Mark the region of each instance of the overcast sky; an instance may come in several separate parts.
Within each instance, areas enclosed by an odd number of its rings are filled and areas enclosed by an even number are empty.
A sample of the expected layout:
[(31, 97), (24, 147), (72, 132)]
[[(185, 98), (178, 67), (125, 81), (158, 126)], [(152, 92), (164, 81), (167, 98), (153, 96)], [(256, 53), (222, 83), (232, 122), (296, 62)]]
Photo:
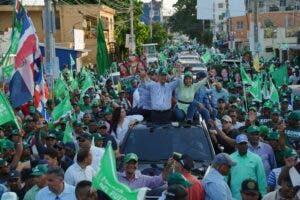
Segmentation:
[[(163, 14), (166, 15), (171, 15), (174, 11), (172, 5), (176, 3), (178, 1), (176, 0), (164, 0), (163, 5), (164, 3), (163, 8)], [(144, 2), (150, 2), (150, 0), (141, 0)]]

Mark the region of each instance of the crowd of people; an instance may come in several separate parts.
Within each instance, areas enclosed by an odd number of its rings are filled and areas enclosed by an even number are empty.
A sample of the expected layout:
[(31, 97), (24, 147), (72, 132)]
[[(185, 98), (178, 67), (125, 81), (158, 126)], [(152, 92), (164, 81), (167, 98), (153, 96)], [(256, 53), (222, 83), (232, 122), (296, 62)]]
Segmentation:
[[(260, 100), (254, 98), (244, 84), (240, 70), (230, 65), (225, 65), (219, 68), (210, 63), (207, 71), (201, 71), (194, 75), (188, 66), (183, 66), (173, 58), (177, 56), (171, 53), (168, 66), (139, 67), (135, 77), (131, 79), (127, 85), (116, 89), (112, 79), (107, 79), (103, 85), (96, 77), (93, 81), (93, 86), (86, 90), (82, 90), (86, 77), (80, 72), (74, 73), (66, 68), (61, 77), (66, 86), (65, 90), (70, 97), (71, 109), (61, 115), (55, 122), (52, 115), (56, 107), (67, 97), (48, 99), (46, 107), (46, 116), (37, 111), (32, 100), (20, 107), (14, 108), (15, 114), (22, 128), (18, 129), (14, 123), (8, 123), (0, 126), (0, 195), (1, 199), (38, 200), (42, 199), (57, 200), (82, 200), (111, 199), (108, 195), (92, 187), (92, 181), (101, 167), (100, 162), (107, 144), (111, 144), (116, 157), (124, 157), (123, 169), (118, 172), (118, 180), (133, 189), (145, 187), (155, 189), (167, 184), (159, 199), (194, 200), (206, 199), (211, 200), (231, 199), (254, 200), (300, 199), (300, 164), (299, 160), (300, 150), (300, 108), (300, 97), (294, 94), (287, 84), (278, 85), (279, 103), (265, 96)], [(175, 121), (189, 125), (197, 125), (200, 119), (205, 121), (216, 155), (211, 164), (211, 169), (201, 181), (192, 175), (191, 171), (194, 167), (192, 155), (170, 156), (161, 175), (149, 176), (138, 173), (138, 155), (131, 153), (124, 155), (119, 150), (129, 129), (137, 123), (144, 121), (148, 123), (168, 123)], [(288, 63), (289, 84), (300, 84), (299, 68), (293, 63)], [(252, 78), (258, 74), (254, 69), (246, 67), (248, 76)], [(3, 92), (9, 99), (9, 88), (6, 84)], [(271, 63), (266, 63), (261, 70), (267, 72)], [(71, 128), (71, 138), (66, 139), (66, 131)], [(245, 66), (252, 66), (251, 62), (245, 62)], [(74, 80), (78, 80), (79, 84), (74, 86)], [(94, 72), (86, 69), (85, 74)], [(275, 68), (281, 66), (275, 63)]]

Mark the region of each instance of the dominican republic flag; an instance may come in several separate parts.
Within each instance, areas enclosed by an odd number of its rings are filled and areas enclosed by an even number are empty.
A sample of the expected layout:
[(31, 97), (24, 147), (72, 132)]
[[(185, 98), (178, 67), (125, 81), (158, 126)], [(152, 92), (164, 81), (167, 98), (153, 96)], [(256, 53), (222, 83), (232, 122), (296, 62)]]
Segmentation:
[(13, 75), (10, 82), (10, 97), (13, 108), (18, 107), (26, 103), (30, 100), (32, 100), (35, 92), (35, 82), (37, 85), (41, 84), (37, 81), (41, 80), (42, 74), (41, 66), (42, 62), (42, 55), (40, 51), (38, 38), (35, 29), (31, 20), (27, 12), (19, 0), (16, 0), (15, 12), (16, 14), (16, 26), (13, 31), (17, 31), (20, 35), (15, 60), (14, 70)]
[(47, 84), (45, 81), (42, 73), (39, 73), (39, 76), (35, 86), (34, 95), (34, 103), (35, 107), (42, 115), (44, 117), (46, 121), (49, 121), (49, 116), (47, 112), (46, 111), (46, 103), (49, 97), (49, 93)]

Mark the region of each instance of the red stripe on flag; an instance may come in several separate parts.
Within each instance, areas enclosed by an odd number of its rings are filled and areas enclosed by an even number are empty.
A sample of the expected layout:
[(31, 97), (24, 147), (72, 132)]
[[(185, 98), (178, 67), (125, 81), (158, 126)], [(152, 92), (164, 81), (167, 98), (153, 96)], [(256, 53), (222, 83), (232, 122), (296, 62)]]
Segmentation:
[(36, 48), (37, 45), (36, 44), (37, 40), (35, 35), (31, 34), (33, 35), (29, 35), (22, 45), (22, 46), (18, 52), (17, 53), (15, 60), (15, 69), (19, 67), (22, 64), (23, 60), (31, 54), (34, 54), (37, 49)]

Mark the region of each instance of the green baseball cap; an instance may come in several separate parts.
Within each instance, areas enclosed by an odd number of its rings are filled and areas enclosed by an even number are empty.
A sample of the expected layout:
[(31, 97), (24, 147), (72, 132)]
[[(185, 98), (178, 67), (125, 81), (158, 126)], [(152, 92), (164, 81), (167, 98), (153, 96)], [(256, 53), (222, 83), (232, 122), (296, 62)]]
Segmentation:
[(184, 74), (184, 78), (187, 77), (193, 78), (193, 76), (192, 72), (188, 71), (187, 70)]
[(249, 108), (249, 111), (251, 111), (251, 110), (255, 112), (257, 112), (257, 109), (256, 108), (252, 106), (252, 107)]
[(34, 114), (36, 109), (35, 108), (34, 106), (29, 106), (29, 110), (30, 114)]
[(108, 108), (104, 110), (104, 115), (109, 115), (113, 113), (113, 112), (112, 108)]
[(280, 111), (276, 108), (272, 110), (271, 114), (280, 114)]
[(100, 104), (96, 101), (93, 101), (91, 106), (94, 107), (98, 107), (99, 105)]
[(297, 153), (294, 149), (290, 148), (286, 148), (284, 151), (284, 158), (295, 157), (297, 156)]
[(281, 102), (284, 103), (288, 103), (290, 101), (286, 98), (283, 98)]
[(278, 131), (273, 131), (269, 133), (267, 137), (267, 140), (278, 140), (279, 139), (279, 135)]
[(272, 109), (273, 105), (272, 102), (268, 101), (263, 104), (263, 108), (267, 108)]
[(289, 120), (293, 120), (300, 121), (300, 112), (294, 112), (290, 113), (290, 114), (287, 119)]
[(10, 135), (20, 135), (19, 130), (15, 129), (11, 131)]
[(300, 96), (295, 96), (294, 99), (296, 101), (300, 101)]
[(231, 103), (231, 107), (239, 108), (239, 105), (237, 103), (233, 103), (232, 105)]
[(183, 186), (187, 188), (187, 187), (191, 187), (192, 185), (192, 183), (187, 180), (182, 174), (178, 173), (174, 172), (176, 173), (172, 173), (167, 176), (167, 179), (168, 187), (172, 185), (176, 185), (178, 184)]
[(43, 131), (40, 131), (41, 137), (43, 138), (47, 138), (48, 135), (47, 132)]
[(104, 121), (99, 121), (98, 124), (99, 129), (100, 128), (105, 128), (103, 127), (107, 128), (107, 127)]
[(6, 139), (3, 144), (3, 147), (1, 148), (6, 149), (15, 149), (15, 147), (14, 143), (10, 140)]
[(167, 69), (163, 68), (165, 67), (160, 67), (158, 70), (158, 75), (163, 76), (163, 75), (167, 75), (168, 73)]
[(262, 124), (259, 128), (259, 131), (261, 135), (267, 136), (269, 133), (269, 128), (267, 126), (263, 125)]
[(94, 141), (95, 140), (103, 140), (104, 138), (100, 133), (97, 133), (93, 134)]
[(43, 164), (38, 164), (37, 166), (32, 169), (32, 171), (31, 175), (34, 176), (40, 176), (46, 174), (48, 172), (48, 168)]
[(132, 160), (136, 161), (137, 163), (138, 161), (138, 156), (134, 153), (130, 153), (126, 154), (126, 155), (124, 159), (125, 164), (126, 163)]
[(257, 135), (260, 131), (259, 127), (255, 126), (249, 126), (247, 129), (247, 133), (252, 134), (257, 133)]
[(49, 133), (47, 137), (45, 138), (52, 138), (57, 139), (57, 136), (53, 133)]

